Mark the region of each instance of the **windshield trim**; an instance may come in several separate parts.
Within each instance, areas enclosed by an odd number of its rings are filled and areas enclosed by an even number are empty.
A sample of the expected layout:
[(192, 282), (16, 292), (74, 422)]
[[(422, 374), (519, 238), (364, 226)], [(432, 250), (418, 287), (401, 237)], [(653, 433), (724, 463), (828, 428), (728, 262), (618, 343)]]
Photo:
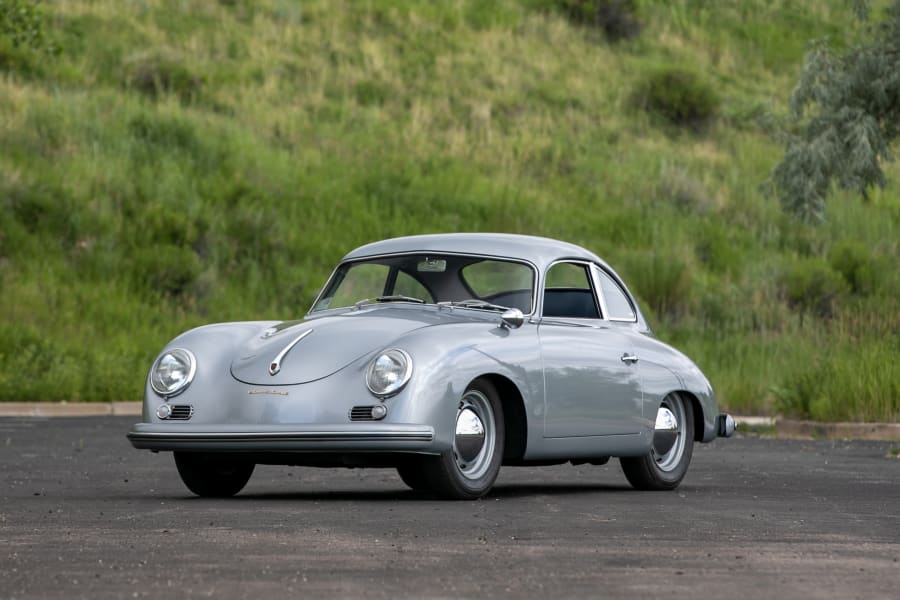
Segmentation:
[[(313, 310), (330, 286), (338, 271), (344, 266), (359, 263), (363, 263), (384, 258), (420, 255), (443, 255), (489, 259), (505, 262), (519, 263), (528, 267), (532, 270), (532, 286), (531, 311), (522, 315), (526, 317), (533, 317), (537, 310), (537, 291), (540, 284), (538, 267), (531, 261), (526, 259), (487, 254), (433, 250), (417, 250), (411, 251), (376, 254), (340, 261), (333, 270), (308, 310), (306, 315), (312, 315), (322, 313), (328, 310), (338, 310), (342, 308), (352, 309), (352, 307), (342, 307), (323, 309), (317, 311)], [(427, 302), (422, 306), (438, 306), (437, 302)], [(485, 310), (474, 308), (470, 310)]]

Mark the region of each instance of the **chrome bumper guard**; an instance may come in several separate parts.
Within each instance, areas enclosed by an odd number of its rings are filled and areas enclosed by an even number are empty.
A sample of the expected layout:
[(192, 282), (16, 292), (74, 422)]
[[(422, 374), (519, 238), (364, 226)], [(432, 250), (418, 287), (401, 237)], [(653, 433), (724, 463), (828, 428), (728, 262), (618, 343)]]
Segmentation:
[(189, 428), (184, 425), (137, 423), (126, 436), (135, 448), (155, 450), (269, 451), (410, 451), (426, 449), (435, 440), (433, 427), (413, 425), (394, 425), (362, 428), (350, 426), (277, 426), (255, 427), (218, 425), (214, 426), (193, 426)]
[(736, 426), (733, 418), (729, 414), (722, 413), (717, 416), (717, 437), (731, 438), (734, 435)]

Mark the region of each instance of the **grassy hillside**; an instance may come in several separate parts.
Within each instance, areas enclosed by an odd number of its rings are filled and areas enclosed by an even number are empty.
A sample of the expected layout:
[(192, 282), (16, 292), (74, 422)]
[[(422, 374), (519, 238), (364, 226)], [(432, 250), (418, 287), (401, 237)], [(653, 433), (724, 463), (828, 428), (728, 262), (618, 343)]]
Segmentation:
[[(900, 272), (900, 168), (889, 166), (890, 188), (873, 192), (868, 202), (837, 192), (830, 201), (828, 222), (817, 227), (798, 225), (760, 188), (783, 151), (765, 131), (766, 116), (783, 117), (808, 39), (828, 35), (840, 46), (862, 34), (845, 3), (781, 0), (639, 2), (640, 36), (614, 44), (593, 28), (573, 24), (548, 0), (356, 1), (68, 0), (45, 3), (48, 35), (63, 48), (58, 56), (0, 43), (0, 401), (139, 399), (148, 366), (163, 343), (186, 328), (212, 321), (302, 316), (341, 254), (362, 243), (396, 235), (450, 231), (516, 232), (556, 237), (588, 246), (615, 266), (640, 296), (658, 335), (687, 351), (709, 375), (727, 409), (742, 413), (783, 413), (829, 420), (896, 420), (900, 415)], [(648, 79), (675, 66), (689, 68), (720, 103), (711, 124), (686, 130), (641, 107)]]

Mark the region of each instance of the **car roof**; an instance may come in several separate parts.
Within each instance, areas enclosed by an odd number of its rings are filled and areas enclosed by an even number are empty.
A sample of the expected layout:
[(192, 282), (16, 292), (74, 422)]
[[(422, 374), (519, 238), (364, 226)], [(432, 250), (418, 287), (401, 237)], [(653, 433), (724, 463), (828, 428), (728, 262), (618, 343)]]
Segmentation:
[(554, 261), (562, 259), (580, 259), (606, 265), (599, 257), (580, 246), (544, 237), (513, 234), (489, 233), (450, 233), (411, 236), (394, 238), (368, 244), (353, 250), (344, 257), (343, 261), (381, 255), (421, 252), (438, 252), (492, 256), (527, 260), (542, 269)]

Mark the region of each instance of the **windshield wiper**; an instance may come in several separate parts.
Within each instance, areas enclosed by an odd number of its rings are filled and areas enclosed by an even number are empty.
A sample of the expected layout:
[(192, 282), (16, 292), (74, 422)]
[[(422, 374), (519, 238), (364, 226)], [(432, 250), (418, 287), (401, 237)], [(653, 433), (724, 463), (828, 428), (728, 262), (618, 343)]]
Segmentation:
[(385, 296), (380, 296), (374, 299), (377, 302), (410, 302), (424, 304), (427, 302), (424, 300), (419, 298), (402, 295), (387, 295)]
[(386, 295), (384, 296), (380, 296), (373, 299), (366, 298), (356, 302), (353, 306), (358, 308), (367, 304), (377, 303), (398, 302), (407, 302), (425, 304), (425, 300), (418, 298), (402, 295)]
[(495, 304), (483, 300), (475, 299), (467, 299), (460, 301), (455, 301), (446, 303), (447, 306), (455, 307), (501, 311), (509, 310), (509, 307)]

